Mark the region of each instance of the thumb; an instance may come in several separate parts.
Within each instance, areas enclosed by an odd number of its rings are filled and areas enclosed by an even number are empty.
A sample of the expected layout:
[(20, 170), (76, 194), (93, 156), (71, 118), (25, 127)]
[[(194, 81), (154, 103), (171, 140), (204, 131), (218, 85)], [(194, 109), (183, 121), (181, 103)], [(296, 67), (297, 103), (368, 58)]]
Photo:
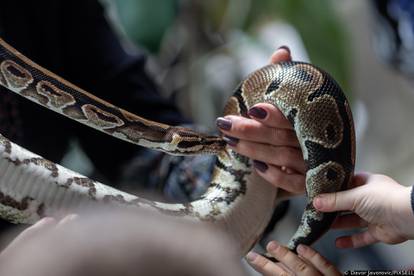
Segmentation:
[(354, 211), (357, 202), (359, 197), (356, 191), (359, 188), (355, 188), (350, 190), (332, 193), (318, 195), (318, 196), (314, 198), (313, 203), (314, 207), (318, 210), (324, 212), (347, 211)]

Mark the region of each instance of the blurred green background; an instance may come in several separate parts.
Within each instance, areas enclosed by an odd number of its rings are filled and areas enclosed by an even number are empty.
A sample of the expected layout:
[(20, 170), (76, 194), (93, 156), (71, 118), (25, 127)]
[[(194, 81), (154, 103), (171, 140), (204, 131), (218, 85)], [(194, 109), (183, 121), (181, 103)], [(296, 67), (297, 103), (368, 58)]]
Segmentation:
[[(225, 41), (225, 35), (234, 30), (239, 30), (254, 38), (256, 29), (269, 21), (278, 21), (282, 20), (292, 25), (298, 31), (309, 54), (311, 61), (331, 73), (347, 91), (349, 81), (347, 57), (348, 53), (347, 36), (345, 31), (330, 0), (263, 0), (259, 1), (247, 0), (217, 0), (205, 1), (195, 0), (191, 1), (163, 0), (115, 0), (116, 7), (122, 24), (128, 36), (138, 45), (142, 46), (155, 55), (159, 54), (162, 42), (168, 32), (172, 31), (171, 27), (177, 22), (184, 19), (189, 24), (200, 27), (206, 36), (200, 35), (196, 38), (209, 40), (210, 33), (220, 33)], [(212, 44), (212, 41), (198, 41), (199, 44)]]

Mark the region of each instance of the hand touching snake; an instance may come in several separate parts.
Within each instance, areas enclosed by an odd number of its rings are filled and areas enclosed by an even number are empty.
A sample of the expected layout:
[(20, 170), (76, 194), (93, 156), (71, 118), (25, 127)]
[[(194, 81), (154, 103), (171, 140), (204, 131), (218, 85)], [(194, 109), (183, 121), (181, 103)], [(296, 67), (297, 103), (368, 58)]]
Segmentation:
[[(277, 191), (269, 186), (252, 168), (252, 161), (228, 147), (222, 137), (204, 135), (185, 128), (162, 124), (144, 119), (104, 101), (74, 85), (36, 64), (0, 39), (0, 84), (23, 97), (58, 113), (120, 139), (142, 146), (176, 155), (214, 154), (218, 157), (209, 188), (200, 199), (186, 204), (169, 204), (152, 201), (119, 191), (71, 171), (24, 149), (1, 136), (0, 141), (0, 217), (18, 223), (32, 223), (45, 216), (58, 216), (70, 212), (80, 213), (88, 207), (109, 204), (131, 208), (149, 208), (167, 214), (216, 224), (234, 237), (238, 242), (241, 255), (246, 253), (260, 237), (270, 219), (275, 202)], [(299, 62), (283, 62), (264, 67), (254, 72), (241, 82), (225, 107), (225, 115), (240, 115), (248, 118), (248, 110), (256, 104), (263, 102), (271, 104), (278, 108), (294, 127), (306, 165), (306, 185), (308, 200), (299, 228), (287, 246), (294, 251), (299, 244), (310, 244), (320, 237), (330, 226), (336, 214), (319, 212), (312, 206), (312, 199), (319, 194), (336, 191), (346, 188), (353, 174), (355, 158), (355, 143), (353, 122), (350, 107), (340, 88), (328, 74), (310, 64)]]

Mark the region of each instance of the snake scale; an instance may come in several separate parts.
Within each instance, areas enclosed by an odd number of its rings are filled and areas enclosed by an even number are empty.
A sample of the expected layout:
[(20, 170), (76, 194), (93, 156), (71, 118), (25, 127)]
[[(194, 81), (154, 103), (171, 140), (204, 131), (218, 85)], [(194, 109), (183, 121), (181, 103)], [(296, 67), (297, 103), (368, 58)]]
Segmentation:
[[(152, 201), (111, 188), (67, 169), (26, 150), (0, 135), (0, 217), (16, 223), (33, 223), (44, 216), (60, 216), (69, 212), (81, 212), (88, 207), (109, 204), (154, 209), (166, 214), (214, 223), (232, 235), (238, 243), (241, 255), (246, 253), (260, 237), (270, 218), (276, 203), (277, 191), (256, 174), (249, 159), (228, 148), (221, 137), (204, 135), (183, 127), (167, 125), (147, 120), (112, 105), (83, 90), (36, 64), (0, 38), (0, 84), (23, 97), (79, 122), (113, 136), (138, 145), (176, 155), (214, 154), (218, 156), (209, 189), (198, 200), (183, 204), (170, 204)], [(299, 243), (311, 244), (329, 228), (336, 214), (332, 213), (324, 214), (316, 211), (311, 204), (312, 199), (320, 193), (337, 191), (347, 187), (353, 174), (355, 159), (355, 142), (353, 121), (350, 107), (341, 89), (328, 74), (310, 64), (299, 62), (284, 62), (264, 67), (254, 72), (241, 82), (225, 107), (225, 115), (239, 115), (247, 117), (248, 109), (260, 101), (276, 105), (293, 125), (300, 144), (307, 167), (306, 184), (308, 202), (297, 231), (287, 246), (294, 251)], [(53, 128), (50, 133), (41, 135), (53, 135)]]

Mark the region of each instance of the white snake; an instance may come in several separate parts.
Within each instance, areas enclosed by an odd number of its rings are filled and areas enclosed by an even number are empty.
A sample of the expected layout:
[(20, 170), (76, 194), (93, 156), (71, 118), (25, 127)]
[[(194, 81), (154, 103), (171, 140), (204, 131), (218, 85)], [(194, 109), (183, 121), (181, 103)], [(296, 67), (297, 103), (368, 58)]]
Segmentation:
[[(276, 201), (277, 191), (268, 184), (252, 170), (251, 160), (236, 153), (228, 148), (221, 137), (203, 135), (188, 129), (170, 126), (147, 120), (125, 111), (94, 96), (39, 66), (0, 39), (0, 84), (12, 91), (49, 109), (108, 134), (135, 144), (177, 155), (216, 154), (218, 158), (209, 188), (200, 199), (186, 204), (169, 204), (151, 201), (108, 187), (53, 163), (22, 148), (0, 135), (0, 217), (16, 223), (32, 223), (44, 216), (59, 216), (68, 212), (81, 212), (85, 208), (103, 203), (155, 209), (170, 215), (211, 222), (221, 227), (238, 241), (241, 254), (246, 253), (260, 237), (271, 217)], [(308, 201), (300, 226), (288, 245), (294, 251), (299, 243), (310, 244), (320, 237), (330, 226), (336, 214), (324, 214), (316, 211), (310, 202), (319, 193), (336, 191), (346, 188), (353, 174), (355, 155), (355, 143), (353, 121), (348, 102), (336, 82), (326, 73), (309, 64), (297, 62), (286, 62), (267, 66), (254, 72), (242, 82), (226, 106), (225, 114), (247, 116), (247, 110), (258, 102), (268, 102), (278, 107), (294, 126), (307, 165), (306, 182)], [(49, 135), (54, 135), (51, 128)]]

